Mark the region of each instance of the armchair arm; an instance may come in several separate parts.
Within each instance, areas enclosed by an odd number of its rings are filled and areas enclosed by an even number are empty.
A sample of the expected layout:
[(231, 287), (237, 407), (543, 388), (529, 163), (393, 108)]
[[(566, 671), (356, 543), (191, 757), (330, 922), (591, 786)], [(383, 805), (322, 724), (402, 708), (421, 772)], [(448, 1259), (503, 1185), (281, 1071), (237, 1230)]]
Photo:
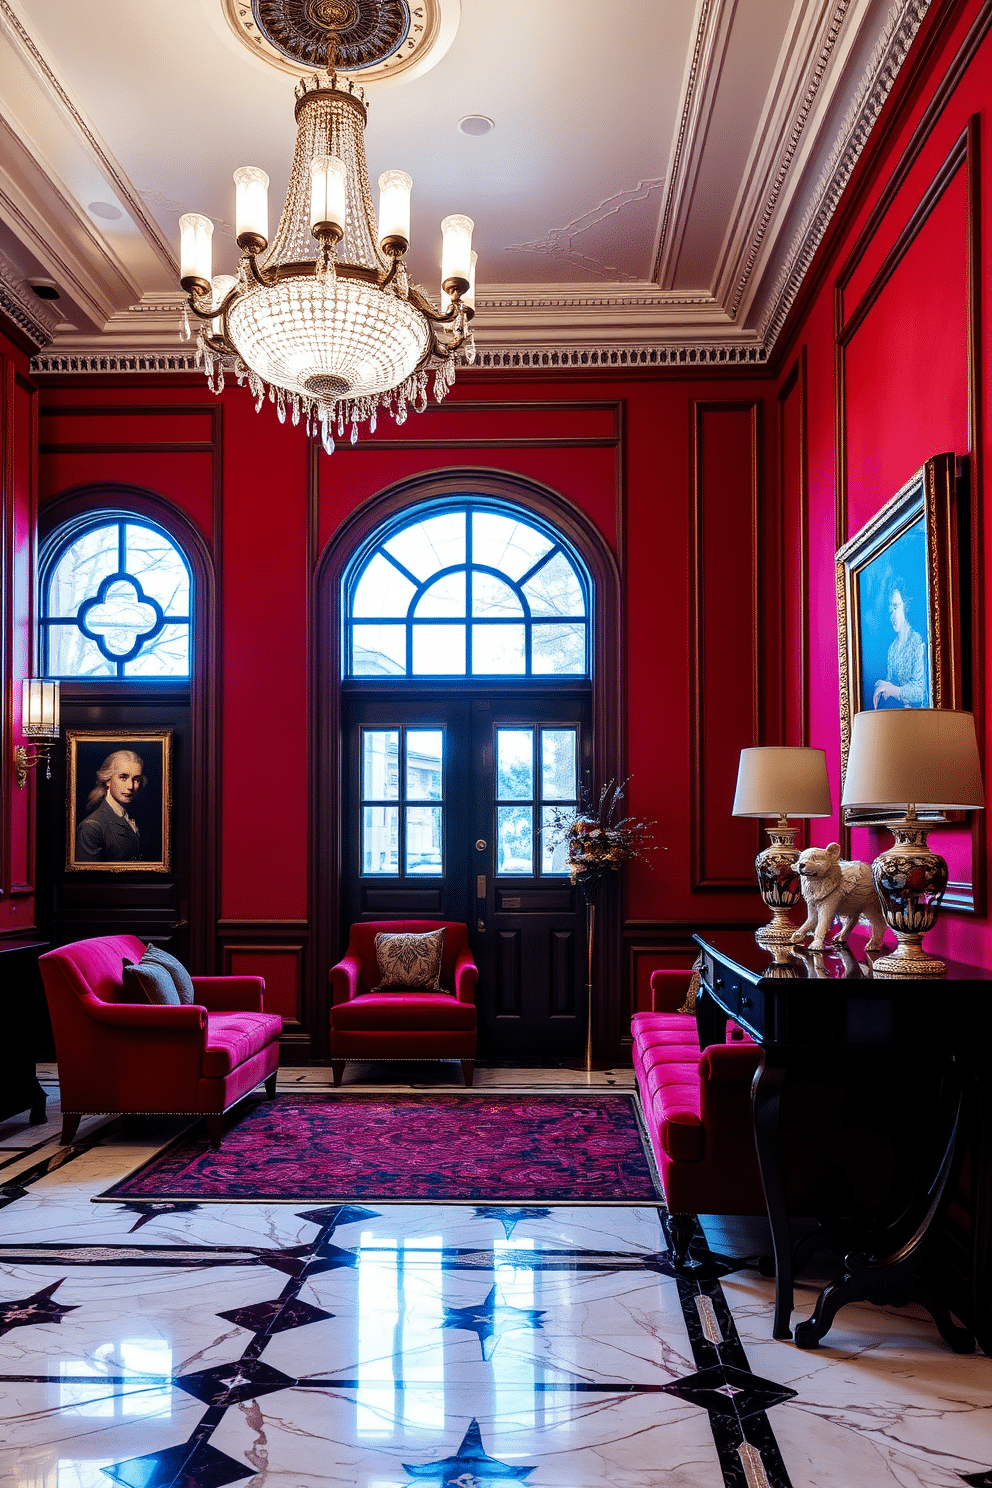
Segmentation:
[(180, 1033), (186, 1036), (205, 1029), (207, 1020), (204, 1008), (197, 1005), (169, 1006), (138, 1004), (107, 1003), (91, 995), (80, 999), (93, 1021), (109, 1029), (134, 1031), (158, 1035)]
[(329, 971), (329, 979), (333, 992), (334, 1005), (348, 1001), (358, 995), (361, 966), (359, 960), (356, 956), (348, 954)]
[(701, 1082), (707, 1080), (714, 1083), (739, 1083), (749, 1087), (761, 1060), (761, 1048), (753, 1043), (711, 1044), (701, 1056), (698, 1069)]
[(196, 998), (196, 1004), (214, 1012), (231, 1011), (263, 1012), (264, 979), (254, 975), (231, 975), (219, 977), (192, 977)]
[(692, 976), (692, 970), (679, 968), (665, 968), (656, 970), (651, 974), (650, 981), (652, 1004), (651, 1010), (655, 1012), (677, 1012), (684, 1004)]
[(456, 998), (460, 1002), (474, 1004), (478, 974), (478, 969), (474, 962), (471, 951), (466, 947), (459, 955), (456, 961), (454, 969), (454, 982)]

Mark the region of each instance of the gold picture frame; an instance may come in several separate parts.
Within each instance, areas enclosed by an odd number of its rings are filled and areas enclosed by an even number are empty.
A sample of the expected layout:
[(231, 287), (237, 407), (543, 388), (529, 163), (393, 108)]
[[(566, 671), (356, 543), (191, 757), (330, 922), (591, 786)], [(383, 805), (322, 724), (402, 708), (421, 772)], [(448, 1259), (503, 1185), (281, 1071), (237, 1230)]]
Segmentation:
[[(854, 714), (873, 707), (962, 708), (962, 653), (959, 560), (959, 496), (958, 463), (954, 454), (947, 453), (931, 458), (862, 529), (836, 552), (836, 573), (840, 683), (841, 765), (842, 785), (846, 772)], [(847, 825), (884, 825), (897, 818), (872, 809), (846, 808)]]
[(172, 729), (67, 729), (66, 871), (166, 873), (171, 872)]

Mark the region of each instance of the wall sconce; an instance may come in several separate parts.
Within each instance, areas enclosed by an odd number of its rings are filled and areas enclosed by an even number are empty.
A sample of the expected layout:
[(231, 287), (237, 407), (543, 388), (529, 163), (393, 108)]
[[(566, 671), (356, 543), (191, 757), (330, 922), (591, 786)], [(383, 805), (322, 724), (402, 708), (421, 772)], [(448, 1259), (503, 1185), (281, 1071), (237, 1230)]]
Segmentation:
[(46, 764), (46, 778), (51, 779), (50, 760), (53, 741), (60, 736), (60, 682), (30, 678), (22, 681), (22, 706), (21, 727), (22, 737), (29, 741), (32, 752), (23, 744), (14, 747), (14, 765), (16, 781), (19, 790), (24, 788), (29, 770), (36, 767), (43, 758)]

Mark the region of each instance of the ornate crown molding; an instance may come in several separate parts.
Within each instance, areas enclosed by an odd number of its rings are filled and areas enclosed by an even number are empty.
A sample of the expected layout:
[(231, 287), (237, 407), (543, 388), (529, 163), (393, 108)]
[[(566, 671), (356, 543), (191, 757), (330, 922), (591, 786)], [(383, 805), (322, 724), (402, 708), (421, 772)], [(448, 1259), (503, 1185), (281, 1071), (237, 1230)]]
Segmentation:
[(771, 351), (862, 151), (929, 8), (932, 0), (898, 0), (887, 16), (886, 23), (854, 97), (837, 134), (827, 162), (821, 172), (768, 299), (760, 328), (761, 338)]
[(4, 254), (0, 251), (0, 313), (29, 339), (33, 345), (40, 348), (50, 345), (54, 339), (58, 324), (58, 316), (33, 291), (20, 272)]

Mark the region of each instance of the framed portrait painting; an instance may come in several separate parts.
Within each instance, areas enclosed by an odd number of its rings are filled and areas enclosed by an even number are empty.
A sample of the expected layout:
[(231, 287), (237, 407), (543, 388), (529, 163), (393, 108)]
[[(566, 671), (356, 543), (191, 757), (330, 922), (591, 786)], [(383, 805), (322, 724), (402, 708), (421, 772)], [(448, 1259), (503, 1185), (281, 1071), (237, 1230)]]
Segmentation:
[[(846, 772), (853, 716), (860, 711), (883, 708), (962, 707), (962, 672), (958, 554), (957, 462), (954, 454), (943, 454), (928, 461), (865, 527), (836, 553), (836, 569), (839, 635), (842, 779)], [(888, 819), (876, 811), (847, 808), (846, 821), (853, 825), (881, 824)]]
[(99, 730), (67, 729), (66, 734), (67, 758), (66, 869), (116, 873), (133, 871), (167, 873), (171, 871), (171, 836), (172, 730)]

